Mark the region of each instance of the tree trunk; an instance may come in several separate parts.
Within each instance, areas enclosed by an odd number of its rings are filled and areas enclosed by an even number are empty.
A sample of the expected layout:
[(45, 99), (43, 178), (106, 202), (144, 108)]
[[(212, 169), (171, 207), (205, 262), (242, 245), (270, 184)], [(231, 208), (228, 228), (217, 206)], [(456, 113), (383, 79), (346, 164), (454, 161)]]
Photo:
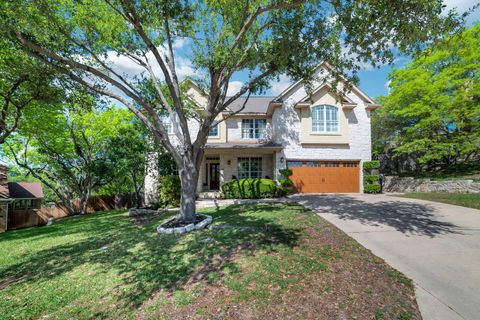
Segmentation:
[(191, 222), (195, 221), (196, 213), (196, 192), (199, 175), (198, 173), (199, 171), (194, 161), (189, 161), (188, 159), (184, 159), (184, 167), (180, 169), (179, 173), (180, 177), (181, 185), (180, 213), (181, 217), (184, 222)]
[(79, 210), (81, 215), (86, 214), (87, 212), (88, 205), (88, 201), (90, 197), (90, 190), (87, 190), (81, 194), (79, 206), (80, 206)]

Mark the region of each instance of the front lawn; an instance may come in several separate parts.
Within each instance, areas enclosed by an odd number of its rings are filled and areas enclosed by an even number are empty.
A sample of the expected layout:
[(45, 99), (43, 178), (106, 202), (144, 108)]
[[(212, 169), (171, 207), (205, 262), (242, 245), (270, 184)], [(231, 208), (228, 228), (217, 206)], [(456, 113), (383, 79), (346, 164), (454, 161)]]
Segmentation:
[(156, 234), (155, 228), (166, 216), (144, 222), (132, 221), (125, 212), (115, 211), (62, 219), (52, 226), (8, 232), (0, 235), (0, 314), (2, 319), (187, 319), (261, 319), (413, 319), (420, 319), (411, 282), (342, 232), (307, 209), (295, 204), (258, 204), (206, 210), (222, 228), (198, 231), (180, 236)]
[(397, 195), (402, 197), (420, 199), (451, 204), (467, 207), (478, 209), (480, 209), (480, 194), (451, 193), (406, 193), (402, 195)]

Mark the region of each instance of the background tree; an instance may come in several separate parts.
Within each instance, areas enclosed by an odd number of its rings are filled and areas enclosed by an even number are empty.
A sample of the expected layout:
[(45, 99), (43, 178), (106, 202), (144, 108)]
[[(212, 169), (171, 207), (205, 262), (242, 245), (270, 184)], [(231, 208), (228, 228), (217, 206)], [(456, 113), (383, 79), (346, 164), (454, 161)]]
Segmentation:
[[(113, 107), (103, 111), (95, 109), (96, 101), (91, 96), (80, 93), (72, 95), (61, 110), (45, 112), (35, 118), (29, 118), (16, 135), (10, 137), (6, 154), (20, 167), (52, 190), (70, 214), (83, 214), (87, 212), (87, 203), (92, 191), (106, 184), (117, 175), (115, 170), (119, 168), (115, 163), (110, 163), (108, 155), (110, 142), (132, 125), (130, 114), (127, 110), (118, 109)], [(76, 199), (80, 201), (76, 206)]]
[(44, 66), (42, 63), (31, 58), (23, 52), (18, 46), (4, 38), (0, 38), (0, 144), (4, 143), (6, 138), (12, 134), (18, 127), (26, 112), (30, 113), (35, 112), (41, 108), (50, 108), (59, 103), (63, 90), (53, 85), (53, 82), (56, 76), (52, 69)]
[(444, 42), (429, 48), (417, 56), (404, 68), (395, 70), (390, 76), (390, 94), (380, 100), (384, 106), (373, 115), (373, 139), (379, 152), (394, 150), (397, 155), (414, 154), (420, 164), (449, 166), (456, 163), (458, 159), (468, 160), (480, 155), (480, 24), (459, 34), (448, 38)]
[[(313, 68), (321, 61), (328, 61), (333, 67), (334, 83), (343, 74), (355, 81), (359, 62), (392, 62), (394, 47), (408, 53), (437, 36), (441, 31), (450, 30), (458, 24), (456, 14), (442, 15), (443, 6), (440, 0), (419, 0), (396, 2), (388, 0), (329, 1), (311, 0), (259, 0), (187, 1), (155, 0), (143, 1), (121, 0), (88, 0), (84, 1), (56, 0), (28, 1), (0, 2), (0, 29), (4, 36), (15, 40), (33, 57), (51, 66), (85, 87), (123, 103), (144, 123), (152, 137), (172, 155), (178, 168), (182, 186), (180, 211), (183, 221), (194, 221), (196, 212), (195, 206), (196, 188), (209, 130), (215, 117), (230, 106), (239, 96), (259, 92), (267, 87), (270, 80), (282, 74), (298, 79), (313, 80)], [(207, 99), (205, 110), (198, 115), (199, 129), (195, 136), (190, 135), (188, 126), (173, 46), (175, 40), (180, 38), (191, 42), (192, 61), (199, 77), (204, 80)], [(113, 55), (122, 55), (135, 63), (145, 71), (132, 78), (118, 72), (106, 59)], [(238, 72), (249, 74), (249, 78), (238, 92), (227, 98), (230, 79)], [(149, 91), (143, 90), (136, 84), (148, 78), (156, 89), (153, 100)], [(161, 113), (169, 113), (174, 135), (169, 135), (161, 118)], [(159, 84), (163, 81), (168, 89), (165, 93)]]
[(107, 151), (107, 155), (110, 165), (114, 167), (110, 170), (112, 173), (112, 180), (102, 189), (108, 194), (117, 194), (133, 192), (135, 196), (134, 201), (136, 207), (141, 206), (143, 199), (142, 195), (143, 183), (145, 176), (145, 159), (148, 151), (147, 138), (147, 134), (143, 125), (133, 118), (131, 125), (121, 128), (116, 135), (110, 138), (107, 142), (108, 147)]

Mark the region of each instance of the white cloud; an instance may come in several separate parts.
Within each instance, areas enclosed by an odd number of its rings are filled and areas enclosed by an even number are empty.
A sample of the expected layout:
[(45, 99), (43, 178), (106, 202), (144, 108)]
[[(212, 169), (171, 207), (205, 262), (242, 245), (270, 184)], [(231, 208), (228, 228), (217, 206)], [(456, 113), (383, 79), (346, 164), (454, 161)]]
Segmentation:
[(271, 83), (270, 91), (272, 95), (277, 95), (284, 91), (287, 87), (289, 87), (292, 83), (291, 79), (290, 79), (285, 75), (280, 75), (279, 80)]
[[(125, 55), (118, 55), (111, 51), (107, 56), (106, 62), (112, 67), (112, 69), (121, 74), (129, 78), (148, 73), (146, 69)], [(192, 76), (196, 73), (190, 60), (181, 56), (176, 56), (176, 69), (179, 80), (182, 80), (189, 76)], [(146, 56), (148, 61), (152, 67), (153, 71), (160, 80), (164, 79), (163, 74), (152, 52), (148, 52)], [(158, 47), (159, 52), (163, 55), (166, 50), (162, 47)]]
[(239, 81), (230, 81), (229, 84), (227, 92), (227, 96), (231, 96), (239, 92), (239, 91), (242, 87), (243, 86), (243, 82)]
[(390, 92), (390, 88), (391, 80), (388, 80), (385, 84), (384, 86), (387, 91), (388, 95)]
[(188, 39), (186, 38), (179, 38), (175, 40), (174, 40), (173, 44), (173, 48), (176, 49), (180, 49), (184, 47), (188, 42)]
[(180, 81), (186, 78), (187, 77), (192, 77), (195, 73), (195, 71), (191, 62), (188, 58), (179, 57), (175, 59), (176, 65), (176, 69), (177, 75)]

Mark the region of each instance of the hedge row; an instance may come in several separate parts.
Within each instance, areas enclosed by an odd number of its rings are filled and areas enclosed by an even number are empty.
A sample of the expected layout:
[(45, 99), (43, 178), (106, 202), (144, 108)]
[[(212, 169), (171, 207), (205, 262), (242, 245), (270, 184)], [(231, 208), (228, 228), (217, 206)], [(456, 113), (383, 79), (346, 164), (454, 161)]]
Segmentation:
[(380, 161), (376, 160), (372, 160), (374, 161), (367, 161), (363, 163), (363, 169), (366, 170), (379, 169), (380, 167)]
[(225, 198), (230, 199), (248, 199), (269, 198), (274, 198), (277, 194), (277, 187), (275, 181), (270, 179), (258, 178), (246, 178), (244, 179), (238, 179), (225, 183), (222, 187), (222, 191)]
[(380, 185), (380, 179), (379, 175), (373, 174), (371, 174), (372, 171), (380, 168), (380, 161), (376, 160), (372, 161), (367, 161), (363, 163), (363, 167), (364, 173), (363, 177), (364, 189), (364, 193), (380, 193), (381, 188)]
[(364, 192), (367, 193), (380, 193), (380, 185), (378, 184), (365, 184), (364, 187)]

